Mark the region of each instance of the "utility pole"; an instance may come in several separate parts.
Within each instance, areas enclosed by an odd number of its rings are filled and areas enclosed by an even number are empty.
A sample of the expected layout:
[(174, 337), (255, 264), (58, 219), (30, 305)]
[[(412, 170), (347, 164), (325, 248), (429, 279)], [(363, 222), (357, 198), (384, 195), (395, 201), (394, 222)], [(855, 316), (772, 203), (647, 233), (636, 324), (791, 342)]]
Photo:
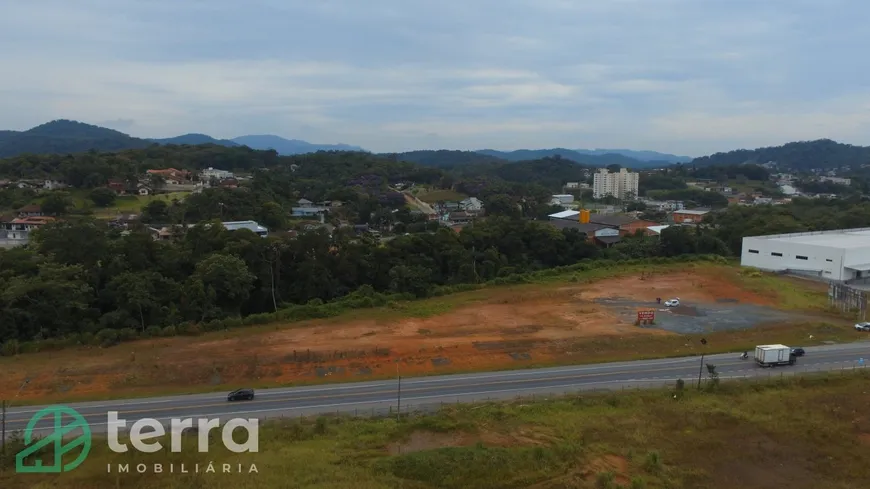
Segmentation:
[[(702, 349), (701, 361), (700, 362), (699, 368), (698, 383), (697, 387), (699, 391), (701, 387), (701, 382), (703, 369), (704, 365), (704, 359), (705, 353)], [(707, 341), (703, 338), (699, 341), (701, 341), (702, 345), (706, 345)]]
[(401, 377), (399, 372), (399, 368), (398, 359), (397, 360), (396, 366), (398, 386), (397, 395), (397, 422), (400, 422), (401, 406)]
[(6, 423), (7, 401), (3, 399), (0, 403), (0, 454), (5, 456), (6, 452)]

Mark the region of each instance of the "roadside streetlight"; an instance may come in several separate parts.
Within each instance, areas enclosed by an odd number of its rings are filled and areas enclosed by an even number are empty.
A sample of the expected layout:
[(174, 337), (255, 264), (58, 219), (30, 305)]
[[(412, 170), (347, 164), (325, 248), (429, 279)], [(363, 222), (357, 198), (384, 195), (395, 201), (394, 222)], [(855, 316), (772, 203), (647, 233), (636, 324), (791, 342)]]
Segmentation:
[[(705, 352), (702, 348), (702, 353), (700, 361), (699, 369), (698, 382), (697, 388), (700, 390), (701, 387), (702, 371), (703, 373), (704, 361)], [(703, 337), (700, 341), (702, 345), (706, 345), (707, 344), (707, 340)]]

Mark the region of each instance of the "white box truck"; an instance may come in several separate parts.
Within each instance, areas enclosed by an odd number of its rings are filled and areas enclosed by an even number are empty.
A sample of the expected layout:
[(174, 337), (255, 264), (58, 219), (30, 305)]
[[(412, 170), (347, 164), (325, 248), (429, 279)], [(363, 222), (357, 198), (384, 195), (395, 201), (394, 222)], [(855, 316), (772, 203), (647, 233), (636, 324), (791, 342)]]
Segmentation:
[(763, 367), (770, 367), (780, 365), (793, 365), (796, 361), (796, 355), (792, 354), (791, 348), (787, 346), (778, 344), (772, 345), (764, 345), (756, 346), (755, 353), (755, 359), (758, 364)]

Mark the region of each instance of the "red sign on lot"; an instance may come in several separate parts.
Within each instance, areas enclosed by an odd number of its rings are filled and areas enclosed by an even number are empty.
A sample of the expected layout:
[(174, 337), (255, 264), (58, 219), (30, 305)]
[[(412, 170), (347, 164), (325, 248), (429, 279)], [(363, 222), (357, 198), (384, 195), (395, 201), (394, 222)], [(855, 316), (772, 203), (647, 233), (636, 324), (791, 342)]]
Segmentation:
[(637, 316), (638, 321), (654, 321), (655, 317), (655, 311), (653, 310), (647, 310), (643, 311), (638, 311)]

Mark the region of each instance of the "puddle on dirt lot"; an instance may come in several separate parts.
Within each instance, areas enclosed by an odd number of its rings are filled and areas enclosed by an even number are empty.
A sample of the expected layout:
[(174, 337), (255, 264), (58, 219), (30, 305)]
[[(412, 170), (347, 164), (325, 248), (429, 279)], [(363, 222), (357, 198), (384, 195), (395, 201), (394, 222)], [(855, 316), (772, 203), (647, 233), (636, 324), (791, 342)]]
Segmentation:
[(735, 299), (723, 298), (710, 303), (684, 304), (673, 308), (666, 308), (654, 302), (644, 302), (614, 297), (595, 299), (595, 302), (612, 310), (627, 323), (634, 323), (637, 318), (637, 311), (653, 309), (656, 313), (654, 326), (643, 326), (647, 328), (657, 328), (681, 334), (688, 334), (732, 330), (748, 329), (764, 323), (805, 319), (801, 316), (780, 311), (764, 306), (742, 303)]

